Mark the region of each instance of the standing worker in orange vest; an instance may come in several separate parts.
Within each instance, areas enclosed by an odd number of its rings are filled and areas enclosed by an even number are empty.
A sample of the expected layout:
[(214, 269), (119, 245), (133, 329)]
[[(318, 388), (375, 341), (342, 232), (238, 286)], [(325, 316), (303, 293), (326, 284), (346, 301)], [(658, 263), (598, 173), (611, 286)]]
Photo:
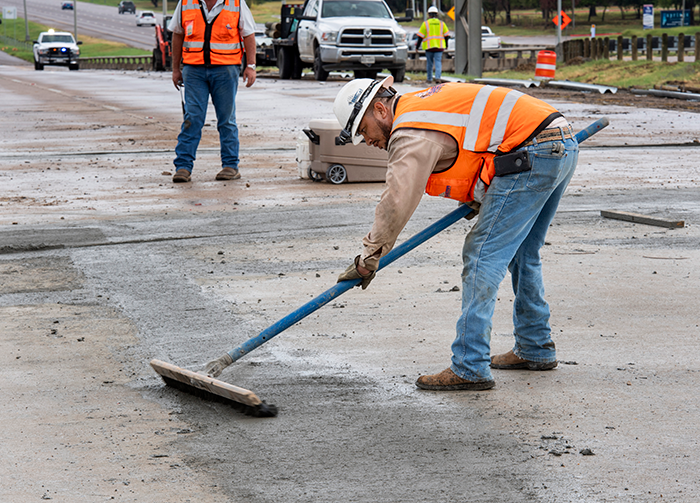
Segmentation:
[(434, 67), (436, 80), (441, 79), (442, 63), (442, 54), (446, 48), (449, 37), (449, 28), (437, 17), (439, 12), (436, 6), (432, 5), (428, 10), (428, 14), (429, 18), (422, 24), (419, 30), (418, 35), (422, 41), (422, 48), (425, 52), (426, 56), (427, 76), (428, 83), (432, 81), (433, 67)]
[[(338, 140), (358, 144), (364, 139), (367, 144), (388, 150), (387, 185), (376, 208), (373, 226), (363, 240), (363, 250), (338, 280), (360, 279), (364, 290), (374, 277), (380, 258), (391, 250), (398, 236), (419, 204), (423, 193), (450, 198), (469, 205), (478, 212), (478, 219), (466, 237), (463, 250), (462, 311), (457, 323), (451, 366), (438, 374), (420, 376), (416, 383), (418, 387), (431, 390), (485, 390), (495, 386), (490, 368), (507, 369), (549, 370), (557, 366), (555, 345), (551, 337), (549, 306), (545, 300), (539, 249), (544, 245), (546, 233), (577, 163), (578, 145), (567, 120), (553, 106), (512, 89), (461, 83), (442, 84), (398, 97), (391, 76), (382, 81), (367, 79), (353, 80), (341, 89), (334, 102), (334, 112), (343, 128)], [(513, 312), (515, 346), (510, 352), (490, 358), (490, 342), (494, 309), (499, 286), (510, 270), (515, 298)]]
[(219, 134), (222, 169), (216, 176), (217, 181), (239, 179), (239, 141), (235, 113), (235, 103), (244, 49), (248, 65), (243, 69), (242, 76), (248, 88), (256, 81), (255, 62), (255, 21), (244, 0), (180, 0), (168, 28), (172, 33), (172, 80), (178, 91), (184, 83), (184, 118), (176, 149), (174, 183), (190, 182), (193, 167), (210, 96), (215, 109)]

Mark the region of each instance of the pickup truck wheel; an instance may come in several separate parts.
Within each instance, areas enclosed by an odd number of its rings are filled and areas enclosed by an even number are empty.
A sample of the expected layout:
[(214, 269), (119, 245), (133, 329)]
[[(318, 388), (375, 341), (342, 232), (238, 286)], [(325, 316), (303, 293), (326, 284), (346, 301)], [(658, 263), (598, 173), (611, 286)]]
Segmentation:
[(334, 184), (340, 184), (344, 183), (347, 179), (347, 174), (346, 170), (343, 165), (339, 164), (333, 164), (328, 168), (325, 176), (328, 181)]
[(392, 68), (391, 73), (394, 79), (394, 82), (400, 83), (404, 81), (405, 75), (405, 66), (402, 67), (397, 69), (393, 69)]
[(69, 66), (69, 70), (71, 71), (75, 71), (79, 70), (79, 64), (70, 64)]
[(36, 70), (42, 70), (44, 69), (44, 65), (40, 63), (36, 60), (34, 60), (35, 71)]
[(322, 62), (320, 56), (320, 47), (316, 47), (314, 53), (314, 60), (313, 67), (315, 79), (319, 81), (327, 81), (329, 74), (329, 72), (324, 70), (322, 66)]
[(279, 52), (277, 56), (277, 63), (279, 70), (279, 77), (284, 80), (291, 79), (294, 69), (294, 62), (292, 56), (292, 52), (290, 47), (281, 46), (279, 49)]

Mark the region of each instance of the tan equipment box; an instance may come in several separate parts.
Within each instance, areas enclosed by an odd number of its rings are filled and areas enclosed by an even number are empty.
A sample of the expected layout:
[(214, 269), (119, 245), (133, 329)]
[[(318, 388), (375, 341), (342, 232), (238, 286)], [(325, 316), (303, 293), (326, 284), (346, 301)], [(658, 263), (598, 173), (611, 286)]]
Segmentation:
[(364, 141), (358, 145), (349, 144), (343, 145), (335, 145), (335, 139), (340, 132), (341, 128), (337, 121), (332, 119), (317, 119), (309, 122), (309, 127), (303, 130), (308, 140), (308, 145), (297, 145), (297, 159), (301, 178), (307, 177), (315, 181), (326, 180), (334, 184), (340, 184), (346, 182), (385, 182), (388, 157), (387, 151), (368, 146)]

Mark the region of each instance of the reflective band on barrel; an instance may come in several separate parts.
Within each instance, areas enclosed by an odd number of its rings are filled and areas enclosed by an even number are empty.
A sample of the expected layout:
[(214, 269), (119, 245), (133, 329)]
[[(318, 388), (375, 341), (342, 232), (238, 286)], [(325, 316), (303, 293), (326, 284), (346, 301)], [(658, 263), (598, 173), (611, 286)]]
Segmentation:
[(536, 69), (546, 70), (555, 71), (556, 69), (556, 65), (547, 64), (537, 63), (536, 65)]

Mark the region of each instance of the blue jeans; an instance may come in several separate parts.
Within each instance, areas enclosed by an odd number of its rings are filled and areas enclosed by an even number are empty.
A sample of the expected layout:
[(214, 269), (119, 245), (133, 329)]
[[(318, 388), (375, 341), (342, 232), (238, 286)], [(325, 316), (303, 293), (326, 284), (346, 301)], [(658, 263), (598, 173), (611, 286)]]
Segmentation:
[(184, 65), (182, 70), (185, 96), (185, 115), (175, 152), (176, 156), (174, 163), (176, 169), (184, 169), (192, 171), (205, 120), (210, 94), (215, 109), (219, 135), (222, 167), (238, 168), (239, 158), (239, 147), (238, 130), (235, 118), (235, 103), (240, 69), (239, 65), (212, 66)]
[(442, 63), (442, 51), (426, 51), (427, 76), (427, 80), (432, 81), (433, 65), (435, 69), (435, 79), (441, 79)]
[[(562, 196), (574, 172), (578, 156), (578, 144), (573, 138), (562, 141), (546, 142), (526, 147), (532, 167), (530, 171), (494, 178), (482, 202), (477, 222), (466, 237), (463, 250), (463, 273), (462, 312), (456, 327), (457, 336), (452, 346), (453, 355), (451, 368), (456, 375), (472, 381), (490, 380), (490, 343), (493, 315), (499, 286), (507, 272), (511, 271), (514, 294), (513, 319), (515, 340), (514, 353), (521, 358), (535, 362), (552, 362), (556, 360), (555, 344), (552, 340), (549, 322), (550, 312), (545, 298), (539, 249), (543, 246), (548, 228), (555, 214)], [(553, 146), (563, 144), (564, 152), (553, 152)]]

